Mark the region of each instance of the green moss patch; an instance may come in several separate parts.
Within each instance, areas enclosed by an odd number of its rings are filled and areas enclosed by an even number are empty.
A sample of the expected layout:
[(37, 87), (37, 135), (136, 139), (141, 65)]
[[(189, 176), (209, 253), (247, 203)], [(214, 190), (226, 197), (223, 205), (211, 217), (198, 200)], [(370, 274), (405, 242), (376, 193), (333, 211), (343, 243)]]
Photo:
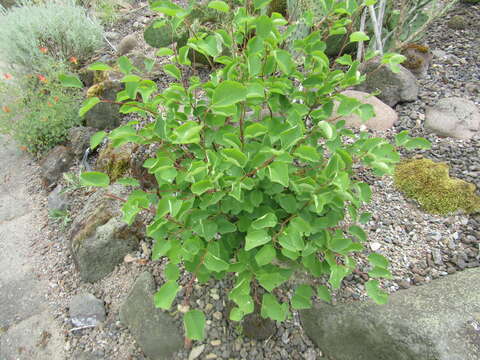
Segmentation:
[(447, 214), (456, 212), (461, 210), (467, 213), (471, 213), (480, 211), (480, 197), (475, 194), (476, 187), (472, 184), (449, 176), (449, 166), (445, 163), (437, 163), (427, 159), (412, 159), (401, 162), (396, 168), (394, 176), (395, 185), (407, 196), (418, 201), (424, 210), (430, 213), (439, 214)]

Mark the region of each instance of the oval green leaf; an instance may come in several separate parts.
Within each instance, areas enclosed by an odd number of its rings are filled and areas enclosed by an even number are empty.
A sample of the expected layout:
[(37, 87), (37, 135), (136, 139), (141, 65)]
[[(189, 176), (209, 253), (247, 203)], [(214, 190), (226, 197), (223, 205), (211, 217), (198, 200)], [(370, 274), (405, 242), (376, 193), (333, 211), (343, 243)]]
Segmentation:
[(80, 176), (80, 181), (83, 186), (88, 186), (105, 187), (109, 186), (110, 182), (109, 176), (105, 174), (100, 172), (83, 172)]

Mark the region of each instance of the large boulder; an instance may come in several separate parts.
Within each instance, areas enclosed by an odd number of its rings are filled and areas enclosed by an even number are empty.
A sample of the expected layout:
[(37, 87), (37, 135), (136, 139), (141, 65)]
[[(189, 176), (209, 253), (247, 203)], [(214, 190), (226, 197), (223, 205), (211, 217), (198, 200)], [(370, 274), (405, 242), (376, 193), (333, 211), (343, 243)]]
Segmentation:
[(61, 177), (63, 173), (69, 169), (72, 164), (73, 159), (73, 155), (70, 149), (64, 146), (57, 146), (49, 151), (45, 157), (40, 161), (40, 165), (41, 175), (46, 186), (49, 187), (53, 186)]
[(122, 305), (120, 312), (120, 319), (122, 323), (126, 325), (137, 343), (148, 357), (152, 360), (159, 360), (170, 359), (175, 352), (182, 349), (183, 345), (183, 339), (177, 327), (170, 316), (154, 306), (153, 297), (156, 289), (154, 280), (152, 276), (149, 272), (143, 272), (137, 279), (125, 302)]
[(110, 102), (100, 102), (87, 112), (85, 116), (86, 125), (90, 127), (102, 130), (107, 129), (114, 129), (120, 125), (119, 105), (114, 103), (116, 100), (116, 94), (123, 89), (122, 83), (110, 75), (117, 76), (116, 72), (104, 72), (105, 76), (110, 77), (94, 85), (88, 89), (87, 96), (92, 97), (98, 97), (103, 100), (112, 101)]
[(380, 91), (380, 94), (376, 96), (388, 105), (392, 107), (401, 102), (416, 101), (418, 94), (418, 87), (416, 78), (409, 70), (400, 65), (400, 71), (396, 74), (390, 69), (388, 65), (382, 64), (377, 57), (361, 65), (360, 71), (366, 75), (366, 80), (361, 84), (356, 86), (356, 90), (363, 91), (369, 93)]
[(443, 278), (422, 286), (400, 291), (390, 296), (389, 304), (381, 306), (370, 302), (356, 302), (338, 305), (320, 304), (311, 309), (302, 311), (301, 318), (305, 332), (328, 356), (340, 360), (480, 360), (480, 282), (480, 267)]
[(480, 131), (480, 112), (474, 103), (468, 100), (456, 97), (446, 98), (440, 100), (432, 107), (427, 108), (425, 120), (425, 128), (430, 130), (436, 134), (442, 136), (452, 137), (462, 139), (468, 139)]
[[(375, 114), (375, 116), (364, 122), (356, 113), (341, 117), (336, 121), (345, 120), (347, 127), (356, 127), (358, 128), (362, 125), (369, 129), (378, 130), (382, 131), (391, 128), (398, 119), (397, 113), (389, 106), (384, 103), (376, 97), (363, 92), (352, 90), (346, 90), (341, 93), (342, 95), (359, 100), (362, 104), (368, 104), (372, 106)], [(331, 117), (336, 119), (337, 115), (335, 110)], [(338, 103), (336, 107), (338, 107)]]
[(120, 220), (121, 216), (119, 201), (107, 196), (109, 193), (117, 197), (127, 198), (127, 193), (124, 187), (116, 185), (104, 190), (100, 190), (90, 197), (83, 208), (75, 218), (71, 228), (70, 237), (70, 249), (77, 268), (83, 281), (94, 282), (108, 275), (124, 258), (127, 254), (135, 250), (138, 246), (139, 240), (136, 234), (136, 227), (128, 225)]
[(90, 145), (90, 140), (91, 136), (97, 132), (96, 128), (79, 126), (80, 127), (74, 127), (69, 130), (69, 137), (72, 151), (76, 158), (81, 159), (87, 149)]

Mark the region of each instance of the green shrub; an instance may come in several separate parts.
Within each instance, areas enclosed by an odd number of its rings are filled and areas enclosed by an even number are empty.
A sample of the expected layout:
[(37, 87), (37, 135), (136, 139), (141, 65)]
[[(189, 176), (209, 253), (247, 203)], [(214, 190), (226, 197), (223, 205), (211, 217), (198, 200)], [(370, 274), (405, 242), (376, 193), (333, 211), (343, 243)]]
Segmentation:
[(81, 120), (78, 114), (81, 92), (73, 89), (66, 89), (60, 85), (57, 79), (60, 72), (66, 71), (63, 66), (51, 67), (51, 71), (43, 75), (19, 75), (8, 80), (0, 80), (0, 130), (10, 134), (20, 145), (33, 154), (39, 155), (67, 139), (68, 131), (71, 127), (81, 124)]
[[(235, 305), (229, 315), (230, 320), (237, 321), (259, 308), (262, 317), (282, 321), (290, 317), (290, 309), (310, 308), (314, 294), (328, 302), (331, 290), (339, 289), (344, 278), (357, 267), (353, 253), (365, 251), (366, 234), (360, 226), (370, 219), (370, 214), (362, 212), (362, 205), (371, 199), (370, 186), (356, 179), (356, 168), (367, 167), (378, 175), (390, 174), (399, 158), (394, 146), (384, 139), (371, 137), (367, 132), (354, 132), (332, 117), (335, 101), (339, 102), (337, 113), (341, 117), (355, 112), (365, 120), (374, 115), (372, 107), (340, 94), (342, 90), (360, 83), (365, 79), (358, 71), (359, 62), (346, 55), (331, 63), (325, 54), (326, 45), (317, 31), (293, 44), (299, 60), (283, 48), (293, 29), (280, 14), (258, 15), (269, 1), (254, 1), (251, 7), (238, 7), (223, 29), (197, 33), (179, 50), (159, 49), (161, 55), (173, 55), (163, 69), (174, 81), (160, 93), (155, 82), (141, 79), (127, 57), (118, 58), (118, 67), (124, 74), (125, 89), (117, 94), (117, 101), (123, 102), (119, 112), (151, 117), (155, 120), (139, 127), (135, 120), (112, 131), (108, 136), (114, 147), (129, 143), (158, 145), (157, 153), (142, 165), (157, 179), (158, 192), (147, 192), (137, 189), (132, 192), (122, 207), (124, 221), (131, 225), (139, 212), (146, 211), (154, 215), (147, 227), (147, 235), (154, 239), (152, 259), (169, 258), (164, 272), (165, 282), (154, 296), (156, 307), (169, 310), (180, 288), (178, 263), (193, 275), (185, 285), (184, 305), (188, 305), (195, 278), (201, 283), (231, 275), (235, 283), (227, 295)], [(391, 278), (388, 261), (381, 254), (368, 254), (370, 268), (366, 291), (377, 303), (385, 303), (388, 295), (379, 288), (379, 278)], [(279, 302), (275, 292), (297, 272), (304, 271), (315, 277), (324, 277), (330, 286), (305, 284), (298, 286), (289, 302)], [(188, 53), (194, 50), (222, 64), (205, 81), (194, 75)], [(204, 337), (205, 315), (193, 308), (184, 315), (187, 338), (198, 340)], [(153, 9), (163, 13), (172, 28), (180, 26), (189, 12), (168, 1), (154, 3)], [(109, 186), (110, 180), (106, 174), (87, 171), (80, 176), (84, 185)], [(395, 146), (428, 147), (428, 142), (400, 133)], [(211, 1), (209, 6), (223, 12), (230, 12), (229, 6), (223, 1)], [(79, 112), (85, 113), (103, 99), (90, 97)], [(107, 134), (101, 131), (91, 138), (91, 147), (98, 145)], [(331, 12), (351, 13), (344, 2), (338, 2)], [(396, 55), (382, 58), (396, 70)], [(350, 39), (354, 43), (365, 38), (365, 34), (356, 32)], [(110, 70), (107, 64), (92, 64), (92, 70)], [(69, 78), (65, 85), (81, 87), (79, 80)], [(136, 179), (120, 179), (121, 183), (138, 186)]]
[(33, 70), (43, 72), (48, 68), (51, 59), (62, 62), (74, 57), (79, 61), (86, 59), (97, 49), (102, 45), (102, 29), (100, 25), (87, 17), (84, 9), (74, 4), (73, 0), (65, 0), (63, 1), (49, 1), (43, 4), (34, 4), (30, 2), (22, 2), (22, 6), (10, 8), (9, 10), (0, 9), (0, 33), (2, 37), (0, 44), (0, 56), (4, 62), (24, 66), (28, 72)]

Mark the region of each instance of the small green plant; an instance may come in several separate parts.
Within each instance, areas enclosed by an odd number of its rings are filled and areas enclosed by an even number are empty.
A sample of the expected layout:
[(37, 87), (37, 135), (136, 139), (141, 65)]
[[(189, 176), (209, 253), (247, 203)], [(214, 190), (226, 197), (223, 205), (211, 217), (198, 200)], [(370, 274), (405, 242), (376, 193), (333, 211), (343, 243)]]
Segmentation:
[(438, 214), (447, 214), (461, 210), (467, 213), (480, 212), (480, 197), (475, 193), (476, 189), (475, 185), (449, 176), (449, 166), (445, 163), (437, 163), (427, 159), (410, 159), (397, 165), (394, 178), (396, 186), (408, 196), (418, 201), (422, 208), (431, 213)]
[(81, 119), (78, 113), (81, 100), (81, 92), (75, 89), (65, 89), (57, 79), (59, 73), (65, 71), (65, 67), (52, 64), (51, 68), (48, 73), (23, 75), (14, 76), (6, 74), (4, 79), (0, 81), (0, 131), (11, 134), (16, 141), (26, 150), (33, 154), (40, 155), (67, 139), (69, 128), (81, 124)]
[(66, 184), (65, 189), (61, 192), (68, 192), (77, 190), (83, 187), (80, 180), (80, 174), (78, 174), (71, 172), (66, 172), (68, 173), (63, 173), (63, 178)]
[[(141, 211), (150, 212), (154, 217), (147, 227), (147, 235), (154, 239), (153, 259), (169, 258), (164, 272), (166, 281), (154, 296), (155, 306), (169, 310), (180, 288), (178, 266), (181, 262), (192, 275), (185, 287), (184, 306), (188, 306), (195, 278), (201, 283), (231, 275), (235, 282), (227, 297), (235, 304), (228, 317), (237, 322), (258, 308), (262, 317), (282, 322), (290, 316), (290, 309), (310, 308), (314, 294), (326, 301), (330, 301), (330, 291), (340, 288), (343, 279), (356, 268), (355, 253), (365, 251), (366, 234), (361, 226), (371, 218), (361, 207), (372, 198), (370, 186), (355, 179), (356, 168), (367, 167), (379, 176), (392, 173), (394, 165), (400, 160), (395, 146), (429, 147), (425, 139), (412, 139), (405, 133), (398, 134), (395, 145), (361, 131), (357, 133), (344, 127), (342, 116), (355, 113), (366, 120), (374, 115), (372, 107), (340, 94), (342, 90), (360, 83), (365, 79), (358, 71), (359, 63), (346, 54), (332, 63), (325, 54), (326, 45), (318, 30), (293, 43), (294, 51), (302, 55), (301, 61), (283, 48), (294, 30), (280, 14), (260, 15), (269, 0), (255, 0), (251, 6), (237, 8), (223, 28), (197, 33), (177, 50), (162, 47), (158, 54), (172, 57), (163, 68), (174, 82), (160, 93), (155, 82), (141, 78), (127, 57), (118, 58), (118, 67), (123, 74), (124, 89), (117, 94), (121, 113), (153, 117), (154, 121), (138, 129), (138, 121), (133, 121), (112, 131), (108, 137), (114, 147), (125, 143), (156, 144), (158, 148), (155, 156), (145, 161), (144, 166), (157, 180), (158, 188), (155, 193), (134, 190), (122, 206), (123, 220), (130, 225)], [(367, 255), (371, 266), (365, 286), (368, 295), (381, 305), (387, 301), (387, 294), (380, 289), (379, 278), (391, 278), (388, 260), (375, 252)], [(279, 302), (275, 290), (289, 280), (296, 271), (307, 271), (311, 276), (327, 278), (330, 287), (299, 284), (289, 302)], [(193, 66), (187, 53), (194, 50), (221, 65), (212, 72), (208, 80), (202, 80), (189, 69)], [(191, 309), (183, 316), (188, 339), (198, 340), (204, 337), (205, 315), (200, 310)], [(163, 14), (174, 31), (190, 12), (168, 1), (155, 2), (155, 9)], [(85, 186), (109, 186), (110, 178), (101, 172), (85, 172), (80, 176)], [(80, 110), (82, 114), (104, 100), (91, 96)], [(225, 13), (230, 11), (229, 5), (221, 1), (211, 1), (209, 7)], [(91, 149), (95, 148), (107, 134), (101, 131), (91, 138)], [(81, 81), (74, 77), (64, 77), (65, 86), (82, 87)], [(343, 2), (331, 11), (351, 14), (352, 9)], [(364, 33), (353, 32), (349, 40), (353, 43), (368, 38)], [(395, 69), (397, 57), (387, 54), (383, 60)], [(90, 69), (109, 71), (111, 66), (96, 62)], [(336, 118), (332, 117), (335, 101), (339, 102)], [(134, 186), (139, 182), (131, 178), (129, 184)]]
[(72, 220), (68, 211), (64, 210), (52, 210), (49, 215), (60, 227), (63, 230), (67, 229)]
[(84, 9), (75, 5), (74, 0), (64, 0), (62, 1), (47, 1), (38, 5), (31, 1), (23, 1), (19, 7), (14, 7), (7, 10), (0, 8), (0, 31), (2, 38), (0, 45), (0, 56), (2, 60), (10, 64), (20, 65), (26, 68), (27, 72), (36, 71), (41, 73), (47, 71), (53, 59), (59, 62), (64, 62), (69, 60), (81, 62), (90, 57), (96, 49), (102, 46), (102, 29), (100, 25), (87, 17)]

